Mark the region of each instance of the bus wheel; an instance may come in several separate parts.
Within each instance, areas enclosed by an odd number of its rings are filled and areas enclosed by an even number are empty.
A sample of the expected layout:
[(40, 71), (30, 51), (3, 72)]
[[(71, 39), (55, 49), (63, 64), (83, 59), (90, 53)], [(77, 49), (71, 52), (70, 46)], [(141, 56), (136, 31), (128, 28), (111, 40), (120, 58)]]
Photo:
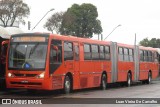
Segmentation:
[(127, 78), (127, 86), (130, 87), (131, 85), (131, 75), (132, 74), (128, 73)]
[(69, 94), (71, 90), (71, 81), (69, 77), (70, 76), (66, 76), (64, 82), (64, 92), (65, 94)]
[(104, 90), (106, 89), (106, 84), (107, 86), (106, 78), (107, 80), (106, 74), (102, 74), (101, 83), (101, 89)]
[(151, 82), (152, 77), (151, 76), (151, 72), (148, 73), (148, 78), (146, 82), (148, 84), (152, 83)]

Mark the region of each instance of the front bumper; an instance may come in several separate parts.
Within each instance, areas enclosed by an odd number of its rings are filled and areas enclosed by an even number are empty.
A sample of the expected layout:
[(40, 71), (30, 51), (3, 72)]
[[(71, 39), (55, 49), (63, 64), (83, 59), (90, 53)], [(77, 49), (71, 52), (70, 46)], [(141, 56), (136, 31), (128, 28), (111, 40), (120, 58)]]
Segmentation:
[(6, 81), (7, 88), (18, 88), (27, 89), (31, 89), (46, 90), (51, 90), (51, 88), (49, 84), (50, 84), (49, 81), (50, 80), (44, 79), (30, 78), (7, 78)]

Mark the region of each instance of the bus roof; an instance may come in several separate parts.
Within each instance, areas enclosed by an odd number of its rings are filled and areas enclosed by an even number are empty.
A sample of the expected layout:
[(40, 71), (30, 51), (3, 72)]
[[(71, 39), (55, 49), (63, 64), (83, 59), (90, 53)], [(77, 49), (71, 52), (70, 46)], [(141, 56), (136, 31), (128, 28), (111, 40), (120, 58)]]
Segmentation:
[[(106, 44), (106, 45), (111, 43), (111, 41), (105, 41), (95, 40), (88, 38), (83, 38), (72, 36), (68, 35), (70, 36), (66, 36), (62, 35), (64, 36), (56, 34), (51, 34), (51, 36), (50, 34), (51, 38), (55, 38), (64, 40), (69, 41), (81, 42), (85, 43), (98, 44)], [(69, 37), (69, 38), (68, 39), (68, 37)]]
[(118, 46), (121, 47), (134, 48), (134, 45), (125, 44), (121, 43), (117, 43)]
[[(40, 36), (47, 36), (51, 38), (63, 40), (67, 41), (71, 41), (80, 42), (94, 44), (99, 44), (106, 45), (104, 44), (108, 45), (112, 43), (112, 41), (105, 41), (95, 40), (87, 38), (83, 38), (67, 35), (52, 34), (48, 33), (43, 33), (37, 32), (39, 33), (26, 33), (11, 35), (14, 36), (28, 36), (26, 35), (31, 36), (37, 36), (35, 35)], [(117, 43), (117, 45), (121, 47), (134, 48), (134, 45), (130, 45), (121, 43)], [(155, 48), (149, 47), (139, 46), (140, 49), (149, 50), (153, 51), (157, 51), (157, 49)], [(160, 48), (158, 52), (160, 53)]]
[(104, 44), (102, 45), (107, 44), (105, 45), (112, 43), (109, 41), (104, 41), (94, 40), (87, 38), (83, 38), (72, 36), (68, 35), (70, 36), (62, 35), (55, 34), (45, 33), (41, 33), (37, 32), (39, 33), (24, 33), (12, 35), (13, 36), (47, 36), (51, 38), (64, 40), (67, 41), (84, 42), (83, 43), (99, 44)]
[(149, 47), (139, 46), (139, 49), (148, 50), (153, 51), (157, 51), (157, 49), (152, 47)]

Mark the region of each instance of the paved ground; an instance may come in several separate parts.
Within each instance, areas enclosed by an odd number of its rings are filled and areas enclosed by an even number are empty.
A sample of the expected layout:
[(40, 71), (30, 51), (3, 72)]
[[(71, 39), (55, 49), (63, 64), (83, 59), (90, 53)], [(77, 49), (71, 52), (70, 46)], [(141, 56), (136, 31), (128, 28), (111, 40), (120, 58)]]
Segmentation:
[[(99, 106), (104, 107), (109, 106), (113, 107), (114, 106), (126, 107), (130, 106), (135, 107), (139, 106), (142, 107), (151, 107), (153, 106), (160, 107), (160, 104), (128, 104), (130, 105), (126, 104), (97, 104), (100, 102), (104, 103), (104, 100), (110, 100), (116, 102), (128, 100), (135, 100), (139, 98), (152, 98), (148, 100), (154, 100), (154, 98), (159, 98), (159, 99), (156, 99), (156, 101), (160, 102), (160, 84), (160, 80), (158, 77), (158, 79), (152, 82), (152, 84), (146, 85), (148, 84), (144, 84), (138, 83), (134, 84), (130, 87), (121, 86), (116, 84), (112, 84), (108, 86), (107, 90), (101, 90), (97, 88), (92, 89), (78, 90), (68, 95), (65, 95), (60, 92), (62, 91), (49, 91), (45, 92), (41, 91), (34, 93), (29, 93), (25, 90), (10, 90), (0, 91), (0, 98), (21, 98), (19, 99), (26, 98), (31, 98), (44, 99), (48, 102), (51, 103), (54, 101), (59, 101), (65, 98), (70, 98), (70, 100), (65, 100), (68, 102), (66, 103), (74, 102), (78, 101), (74, 99), (77, 99), (82, 98), (83, 103), (89, 103), (91, 102), (92, 104), (57, 104), (51, 105), (53, 104), (47, 105), (39, 105), (41, 106), (44, 107), (52, 106), (57, 107), (55, 106), (66, 107), (85, 107), (95, 107)], [(12, 105), (12, 107), (19, 107), (22, 105)], [(5, 107), (9, 105), (0, 105), (1, 107)], [(35, 107), (39, 107), (40, 106), (35, 104)], [(127, 98), (125, 99), (120, 99), (118, 98)], [(57, 100), (57, 98), (60, 98), (60, 100)], [(112, 100), (109, 98), (115, 98)], [(131, 98), (136, 98), (134, 99), (129, 99)], [(27, 106), (29, 105), (24, 105)]]

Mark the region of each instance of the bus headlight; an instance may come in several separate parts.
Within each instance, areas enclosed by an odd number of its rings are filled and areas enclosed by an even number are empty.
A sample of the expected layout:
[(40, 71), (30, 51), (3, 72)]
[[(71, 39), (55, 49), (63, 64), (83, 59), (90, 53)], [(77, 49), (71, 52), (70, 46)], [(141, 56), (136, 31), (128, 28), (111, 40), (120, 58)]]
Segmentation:
[(45, 72), (41, 73), (41, 74), (36, 77), (38, 78), (44, 78)]
[(11, 73), (8, 73), (8, 77), (13, 77), (15, 76)]

